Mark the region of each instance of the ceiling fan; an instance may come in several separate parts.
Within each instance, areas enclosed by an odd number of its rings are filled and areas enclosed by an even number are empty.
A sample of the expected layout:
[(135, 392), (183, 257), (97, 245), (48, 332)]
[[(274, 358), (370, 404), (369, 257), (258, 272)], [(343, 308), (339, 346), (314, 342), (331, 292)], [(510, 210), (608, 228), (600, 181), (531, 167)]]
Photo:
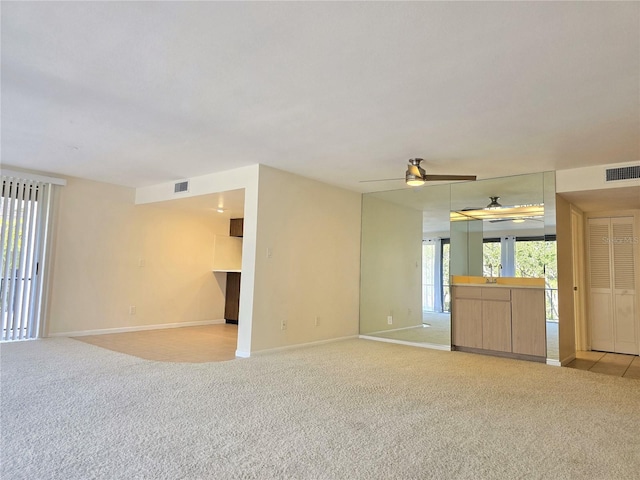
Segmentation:
[[(453, 181), (466, 180), (475, 181), (477, 177), (474, 175), (460, 175), (438, 174), (426, 174), (425, 170), (420, 165), (423, 159), (419, 158), (414, 158), (409, 160), (409, 164), (404, 179), (407, 185), (412, 186), (420, 186), (429, 181)], [(398, 180), (404, 180), (401, 178), (395, 178), (389, 179), (365, 180), (359, 182), (361, 183)]]
[(504, 206), (499, 203), (500, 196), (489, 196), (490, 203), (484, 207), (474, 208), (468, 207), (451, 213), (452, 220), (486, 220), (490, 223), (495, 223), (509, 221), (516, 223), (521, 223), (529, 220), (531, 221), (544, 222), (542, 218), (544, 214), (544, 204), (535, 204)]

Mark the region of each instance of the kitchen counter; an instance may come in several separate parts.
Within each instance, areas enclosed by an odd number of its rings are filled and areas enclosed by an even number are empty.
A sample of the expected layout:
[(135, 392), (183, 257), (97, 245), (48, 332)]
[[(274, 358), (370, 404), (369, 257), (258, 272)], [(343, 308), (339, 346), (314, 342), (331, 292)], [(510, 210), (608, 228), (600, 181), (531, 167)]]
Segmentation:
[(451, 285), (456, 286), (484, 287), (513, 288), (545, 288), (545, 278), (521, 277), (495, 277), (490, 280), (489, 277), (469, 276), (462, 276), (454, 275), (452, 277), (452, 281)]

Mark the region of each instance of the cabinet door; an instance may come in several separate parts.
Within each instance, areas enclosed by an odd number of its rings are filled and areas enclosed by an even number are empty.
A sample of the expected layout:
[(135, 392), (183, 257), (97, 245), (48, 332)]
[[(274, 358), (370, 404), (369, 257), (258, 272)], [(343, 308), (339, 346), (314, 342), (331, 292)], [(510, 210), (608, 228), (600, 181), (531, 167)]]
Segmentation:
[(512, 352), (511, 309), (511, 302), (505, 301), (483, 300), (482, 305), (482, 348), (493, 351), (508, 352)]
[(229, 272), (227, 275), (225, 309), (225, 320), (229, 323), (238, 323), (239, 317), (239, 302), (241, 278), (241, 273)]
[(482, 300), (478, 299), (466, 299), (456, 298), (454, 301), (452, 315), (452, 325), (453, 345), (460, 346), (478, 348), (482, 348), (483, 344), (482, 339)]
[(512, 289), (512, 308), (513, 312), (512, 325), (513, 351), (515, 353), (539, 356), (546, 356), (546, 322), (544, 290), (540, 289)]
[(239, 218), (237, 219), (231, 219), (230, 222), (230, 236), (237, 237), (243, 237), (243, 218)]

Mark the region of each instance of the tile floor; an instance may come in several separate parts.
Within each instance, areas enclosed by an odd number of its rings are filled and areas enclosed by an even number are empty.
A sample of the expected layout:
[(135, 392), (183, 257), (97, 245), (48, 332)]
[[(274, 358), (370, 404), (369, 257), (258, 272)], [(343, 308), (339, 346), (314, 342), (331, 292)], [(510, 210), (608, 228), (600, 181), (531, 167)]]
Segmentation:
[(578, 351), (576, 354), (576, 359), (567, 365), (568, 368), (574, 368), (599, 373), (635, 379), (640, 379), (640, 356), (592, 351)]
[(174, 328), (76, 337), (72, 337), (76, 340), (149, 360), (168, 362), (198, 363), (223, 361), (235, 359), (235, 354), (237, 342), (237, 325), (227, 324)]

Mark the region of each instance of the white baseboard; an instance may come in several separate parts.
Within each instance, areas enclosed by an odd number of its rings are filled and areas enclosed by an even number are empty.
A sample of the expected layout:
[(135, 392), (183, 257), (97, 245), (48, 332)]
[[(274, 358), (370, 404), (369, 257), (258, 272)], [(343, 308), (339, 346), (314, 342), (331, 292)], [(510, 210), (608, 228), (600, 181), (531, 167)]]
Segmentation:
[(378, 331), (370, 332), (366, 335), (371, 335), (380, 334), (399, 331), (404, 330), (412, 329), (416, 328), (421, 327), (425, 324), (421, 323), (416, 325), (398, 328), (383, 330)]
[(340, 337), (329, 339), (316, 341), (304, 343), (273, 348), (261, 350), (253, 352), (236, 351), (236, 356), (243, 358), (247, 358), (253, 355), (260, 355), (280, 352), (294, 349), (303, 348), (341, 341), (347, 340), (354, 339), (358, 338), (358, 335), (354, 335), (350, 336)]
[(391, 339), (381, 337), (377, 337), (366, 335), (359, 335), (359, 339), (363, 339), (377, 341), (381, 342), (398, 344), (412, 346), (421, 348), (425, 348), (446, 351), (451, 351), (451, 346), (447, 345), (436, 344), (426, 343), (420, 343), (401, 340)]
[(562, 366), (561, 362), (558, 360), (551, 359), (547, 358), (546, 360), (546, 364), (548, 365), (555, 366)]
[(51, 337), (70, 337), (119, 333), (150, 330), (164, 329), (207, 325), (222, 324), (226, 323), (224, 319), (216, 319), (214, 320), (196, 321), (190, 322), (174, 323), (150, 325), (144, 325), (123, 327), (89, 330), (51, 333), (47, 336)]

